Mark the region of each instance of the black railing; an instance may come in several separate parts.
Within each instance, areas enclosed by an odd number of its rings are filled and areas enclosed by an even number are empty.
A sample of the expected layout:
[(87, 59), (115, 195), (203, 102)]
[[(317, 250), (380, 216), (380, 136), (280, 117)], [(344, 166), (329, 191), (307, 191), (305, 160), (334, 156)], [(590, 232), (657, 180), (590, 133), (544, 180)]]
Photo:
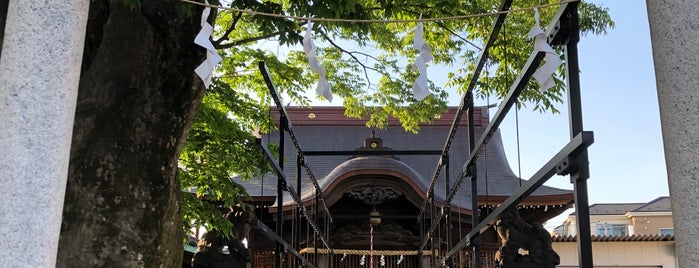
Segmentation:
[[(445, 207), (436, 215), (432, 214), (432, 220), (417, 250), (422, 251), (429, 240), (433, 238), (436, 227), (449, 209), (449, 205), (467, 177), (471, 179), (473, 217), (472, 222), (473, 230), (447, 251), (438, 263), (432, 261), (433, 265), (450, 263), (451, 257), (465, 247), (469, 246), (473, 247), (475, 256), (479, 254), (478, 242), (480, 234), (495, 223), (502, 215), (512, 209), (554, 175), (569, 175), (574, 186), (575, 206), (578, 215), (579, 251), (580, 267), (592, 267), (592, 258), (586, 181), (589, 177), (587, 154), (587, 149), (594, 141), (592, 132), (583, 131), (581, 106), (577, 44), (579, 39), (578, 2), (562, 4), (547, 29), (548, 44), (555, 46), (565, 46), (568, 100), (570, 116), (569, 120), (571, 141), (527, 182), (480, 223), (478, 215), (476, 161), (526, 86), (544, 58), (544, 52), (534, 52), (530, 57), (513, 83), (490, 123), (476, 142), (473, 126), (473, 91), (488, 57), (489, 50), (497, 36), (504, 21), (512, 1), (505, 0), (500, 7), (501, 12), (495, 22), (491, 34), (482, 50), (476, 68), (458, 109), (444, 147), (442, 155), (428, 188), (428, 196), (433, 197), (435, 183), (444, 164), (445, 155), (448, 151), (464, 110), (468, 111), (469, 121), (469, 131), (470, 155), (453, 185), (446, 185), (448, 194), (444, 202)], [(424, 201), (417, 219), (422, 227), (423, 216), (427, 211), (427, 203), (435, 203), (429, 198)], [(447, 246), (452, 244), (451, 237), (447, 237)], [(481, 267), (476, 257), (475, 267)]]
[[(297, 156), (297, 172), (300, 173), (300, 168), (303, 166), (307, 174), (315, 189), (316, 194), (315, 199), (316, 203), (321, 205), (325, 214), (325, 219), (332, 222), (332, 218), (321, 189), (312, 171), (306, 164), (303, 151), (296, 137), (293, 126), (289, 119), (288, 115), (269, 73), (268, 69), (264, 62), (259, 62), (259, 68), (280, 115), (279, 126), (279, 159), (275, 160), (273, 155), (261, 138), (257, 138), (256, 142), (266, 160), (271, 166), (278, 177), (277, 184), (277, 209), (276, 213), (277, 221), (275, 233), (272, 234), (270, 229), (261, 222), (257, 221), (255, 226), (259, 229), (269, 238), (275, 241), (275, 267), (280, 268), (283, 260), (284, 252), (289, 252), (297, 258), (297, 265), (313, 267), (319, 263), (316, 257), (313, 264), (299, 253), (300, 245), (298, 238), (299, 229), (296, 230), (295, 242), (291, 244), (282, 239), (283, 221), (283, 191), (286, 190), (290, 195), (297, 207), (297, 229), (300, 225), (302, 215), (313, 230), (314, 240), (322, 242), (322, 246), (332, 255), (332, 250), (327, 240), (328, 238), (321, 229), (318, 222), (318, 205), (314, 213), (314, 218), (309, 214), (302, 202), (300, 193), (301, 191), (301, 175), (297, 174), (297, 184), (296, 189), (289, 184), (283, 170), (285, 137), (285, 133), (289, 134), (291, 141), (295, 147)], [(317, 248), (318, 243), (314, 243), (314, 247)]]

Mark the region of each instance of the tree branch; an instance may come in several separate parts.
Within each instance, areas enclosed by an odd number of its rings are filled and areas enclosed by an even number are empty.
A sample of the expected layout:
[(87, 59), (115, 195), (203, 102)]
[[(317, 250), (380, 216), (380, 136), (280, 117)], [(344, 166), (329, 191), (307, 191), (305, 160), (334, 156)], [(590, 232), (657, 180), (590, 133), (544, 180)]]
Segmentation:
[(355, 54), (357, 54), (369, 57), (379, 62), (381, 61), (373, 56), (366, 53), (355, 51), (350, 51), (346, 50), (334, 42), (326, 33), (321, 31), (320, 33), (324, 38), (327, 41), (334, 47), (344, 53), (348, 55), (363, 68), (368, 85), (372, 85), (368, 75), (368, 70), (372, 70), (378, 73), (381, 73), (381, 71), (373, 67), (368, 66), (363, 63), (359, 60)]
[(233, 41), (229, 43), (221, 44), (214, 44), (215, 49), (225, 49), (233, 47), (244, 44), (258, 41), (277, 36), (285, 32), (286, 31), (279, 31), (281, 32), (276, 32), (264, 35), (254, 37), (246, 38), (239, 40)]
[(469, 40), (463, 37), (454, 31), (449, 28), (442, 22), (437, 22), (437, 25), (441, 28), (445, 30), (454, 36), (455, 36), (461, 40), (479, 50), (482, 50), (482, 48), (478, 46)]
[[(457, 33), (446, 26), (443, 22), (439, 21), (437, 21), (437, 25), (441, 28), (445, 30), (459, 39), (479, 50), (483, 49), (479, 47), (469, 40), (461, 36)], [(416, 14), (417, 15), (422, 13), (406, 9), (401, 9), (404, 11), (410, 13)], [(454, 16), (453, 15), (447, 12), (450, 16)]]
[(215, 46), (219, 45), (224, 41), (229, 39), (229, 36), (236, 27), (238, 22), (241, 18), (243, 14), (243, 12), (238, 12), (237, 16), (234, 19), (230, 26), (223, 35), (222, 37), (212, 42), (214, 45)]
[[(290, 31), (277, 31), (279, 32), (275, 32), (259, 36), (246, 38), (238, 40), (232, 41), (233, 42), (223, 44), (219, 43), (214, 43), (214, 47), (217, 49), (225, 49), (233, 47), (244, 44), (258, 41), (277, 36), (281, 35), (283, 33), (288, 32)], [(298, 23), (298, 27), (304, 26), (308, 22), (303, 22), (299, 24)]]

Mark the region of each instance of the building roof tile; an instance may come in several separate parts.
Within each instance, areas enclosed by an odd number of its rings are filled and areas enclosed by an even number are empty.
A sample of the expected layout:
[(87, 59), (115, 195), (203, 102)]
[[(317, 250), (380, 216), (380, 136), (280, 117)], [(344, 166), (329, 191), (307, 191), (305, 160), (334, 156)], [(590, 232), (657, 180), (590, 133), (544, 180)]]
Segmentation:
[[(624, 215), (629, 212), (670, 212), (671, 210), (670, 197), (664, 196), (655, 199), (647, 203), (604, 203), (594, 204), (589, 207), (590, 215)], [(575, 212), (574, 212), (569, 215), (575, 215)]]
[(600, 204), (594, 204), (590, 206), (590, 215), (623, 215), (628, 212), (636, 209), (644, 205), (646, 203), (602, 203)]
[(671, 211), (671, 206), (670, 197), (668, 196), (663, 196), (665, 197), (660, 197), (655, 199), (655, 200), (649, 202), (640, 207), (633, 210), (633, 212), (650, 212)]
[[(328, 107), (308, 109), (287, 107), (296, 137), (304, 151), (350, 151), (362, 146), (366, 138), (371, 136), (371, 129), (367, 128), (362, 120), (345, 118), (342, 114), (343, 107)], [(519, 188), (521, 183), (510, 167), (506, 158), (500, 133), (497, 131), (477, 161), (478, 195), (501, 196), (509, 196)], [(396, 122), (390, 120), (388, 128), (375, 130), (376, 138), (383, 138), (383, 146), (395, 150), (442, 150), (449, 130), (455, 109), (451, 108), (449, 112), (429, 125), (422, 125), (419, 134), (408, 133)], [(418, 187), (425, 191), (434, 173), (439, 159), (439, 155), (400, 155), (390, 160), (377, 157), (364, 157), (363, 164), (371, 163), (371, 159), (413, 179)], [(323, 190), (343, 173), (342, 167), (358, 164), (347, 156), (306, 156), (306, 161)], [(449, 153), (451, 183), (453, 184), (469, 156), (468, 135), (465, 120), (461, 120)], [(242, 181), (238, 178), (234, 178), (235, 182), (243, 185), (251, 196), (276, 196), (276, 175), (271, 175), (250, 181)], [(572, 191), (545, 186), (542, 186), (530, 196), (540, 198), (550, 196), (552, 200), (546, 205), (559, 205), (572, 203)], [(285, 152), (285, 174), (291, 184), (295, 189), (296, 167), (296, 152), (287, 132)], [(464, 183), (452, 203), (452, 207), (471, 210), (471, 192), (469, 183)], [(487, 108), (480, 107), (473, 113), (479, 117), (475, 125), (476, 137), (480, 136), (488, 119)], [(309, 181), (305, 172), (302, 172), (302, 201), (313, 199), (313, 186)], [(443, 170), (435, 185), (435, 197), (438, 202), (446, 198), (444, 172)], [(288, 193), (284, 198), (284, 205), (290, 205), (292, 201)], [(278, 133), (269, 134), (271, 142), (278, 141)], [(266, 142), (268, 137), (262, 137)]]

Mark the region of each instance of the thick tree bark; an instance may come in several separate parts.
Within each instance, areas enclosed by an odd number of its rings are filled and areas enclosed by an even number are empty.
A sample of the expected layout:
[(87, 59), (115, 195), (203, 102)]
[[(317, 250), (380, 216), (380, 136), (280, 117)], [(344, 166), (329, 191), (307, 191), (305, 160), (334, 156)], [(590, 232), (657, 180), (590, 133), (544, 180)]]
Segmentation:
[(3, 44), (5, 27), (9, 3), (9, 0), (0, 0), (0, 56), (1, 58)]
[(94, 0), (91, 5), (75, 123), (57, 264), (58, 267), (181, 267), (183, 238), (180, 210), (180, 184), (177, 177), (177, 160), (204, 92), (203, 84), (192, 71), (205, 57), (205, 50), (192, 43), (199, 28), (199, 8), (194, 8), (190, 16), (183, 11), (183, 3), (177, 1), (157, 0), (141, 1), (142, 6), (138, 8), (125, 7), (122, 0)]

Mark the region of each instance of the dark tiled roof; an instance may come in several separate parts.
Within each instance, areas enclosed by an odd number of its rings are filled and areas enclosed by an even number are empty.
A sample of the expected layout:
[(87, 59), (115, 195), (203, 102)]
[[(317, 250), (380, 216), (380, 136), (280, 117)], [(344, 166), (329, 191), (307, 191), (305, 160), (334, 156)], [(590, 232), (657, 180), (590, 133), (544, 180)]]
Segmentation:
[[(619, 236), (592, 236), (591, 238), (592, 242), (635, 242), (658, 241), (674, 241), (674, 236), (669, 235), (649, 234), (641, 234), (643, 235)], [(577, 236), (552, 236), (552, 242), (577, 242)]]
[[(358, 166), (360, 160), (365, 169), (374, 166), (399, 172), (413, 179), (416, 185), (425, 192), (434, 173), (439, 159), (438, 155), (399, 155), (397, 160), (380, 157), (364, 157), (350, 160), (348, 156), (306, 156), (307, 164), (323, 189), (332, 183), (340, 174), (343, 167), (349, 165)], [(329, 126), (329, 121), (322, 124), (311, 124), (312, 120), (296, 120), (291, 119), (296, 136), (303, 151), (329, 151), (352, 150), (363, 146), (365, 139), (370, 137), (371, 129), (346, 119), (340, 119), (351, 123), (338, 122), (334, 125)], [(479, 195), (486, 195), (486, 180), (488, 184), (487, 194), (491, 196), (508, 196), (517, 190), (521, 182), (512, 171), (507, 161), (503, 147), (499, 130), (493, 137), (477, 161), (478, 171)], [(431, 125), (422, 125), (419, 134), (408, 133), (399, 125), (391, 124), (385, 129), (376, 129), (376, 137), (383, 139), (383, 146), (395, 150), (442, 150), (450, 127), (449, 122), (437, 122)], [(450, 178), (453, 185), (469, 155), (467, 127), (464, 125), (458, 128), (450, 151), (449, 160)], [(267, 195), (272, 196), (276, 195), (276, 175), (269, 175), (264, 178), (243, 182), (238, 178), (234, 180), (245, 187), (251, 196)], [(296, 187), (296, 152), (287, 132), (285, 139), (285, 173), (291, 185)], [(543, 186), (532, 194), (533, 197), (557, 196), (557, 201), (566, 204), (572, 201), (572, 191)], [(452, 207), (471, 210), (470, 184), (466, 182), (462, 186), (457, 196), (452, 202)], [(310, 200), (313, 196), (313, 187), (304, 171), (302, 173), (302, 200)], [(445, 199), (445, 171), (442, 171), (435, 185), (435, 193), (437, 201)], [(486, 113), (476, 122), (487, 121), (487, 113), (484, 107), (475, 114)], [(310, 111), (316, 114), (316, 118), (323, 118), (322, 109), (306, 110), (306, 114)], [(278, 141), (278, 133), (270, 133), (270, 142)], [(479, 137), (484, 128), (476, 124), (476, 137)], [(291, 198), (286, 194), (284, 198), (284, 205), (291, 204)], [(465, 115), (461, 122), (466, 122)], [(448, 115), (445, 120), (451, 120)]]
[(604, 203), (602, 204), (594, 204), (590, 206), (590, 215), (623, 215), (630, 211), (634, 210), (644, 205), (646, 203)]
[(671, 208), (670, 197), (666, 196), (664, 197), (660, 197), (632, 211), (635, 212), (652, 212), (667, 211), (671, 211)]
[[(666, 197), (659, 197), (654, 200), (647, 203), (608, 203), (594, 204), (590, 206), (590, 215), (624, 215), (629, 212), (658, 212), (671, 211), (670, 197), (664, 196)], [(575, 212), (574, 212), (569, 215), (575, 215)]]

